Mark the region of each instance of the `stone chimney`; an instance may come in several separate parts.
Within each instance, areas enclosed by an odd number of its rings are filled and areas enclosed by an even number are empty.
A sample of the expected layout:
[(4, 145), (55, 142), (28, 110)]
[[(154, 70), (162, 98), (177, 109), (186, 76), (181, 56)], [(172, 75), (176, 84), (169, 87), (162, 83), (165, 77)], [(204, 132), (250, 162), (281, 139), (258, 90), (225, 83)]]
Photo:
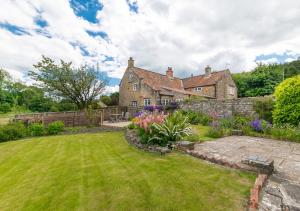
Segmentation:
[(172, 67), (168, 67), (167, 72), (166, 70), (166, 74), (169, 78), (173, 78), (173, 72)]
[(211, 68), (208, 64), (207, 67), (205, 69), (205, 77), (210, 77), (211, 75)]
[(132, 57), (130, 57), (128, 61), (128, 68), (134, 67), (134, 61)]

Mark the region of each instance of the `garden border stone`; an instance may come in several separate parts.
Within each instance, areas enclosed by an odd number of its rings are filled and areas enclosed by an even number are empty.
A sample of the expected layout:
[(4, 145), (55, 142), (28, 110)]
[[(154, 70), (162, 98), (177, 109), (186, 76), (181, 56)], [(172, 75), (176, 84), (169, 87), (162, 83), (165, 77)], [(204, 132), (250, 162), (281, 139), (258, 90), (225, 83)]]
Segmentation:
[(152, 145), (141, 144), (140, 139), (137, 134), (137, 131), (133, 129), (127, 129), (125, 132), (125, 138), (130, 145), (134, 146), (139, 149), (145, 150), (146, 151), (159, 153), (162, 155), (168, 153), (172, 152), (171, 151), (169, 148), (165, 147), (158, 146)]

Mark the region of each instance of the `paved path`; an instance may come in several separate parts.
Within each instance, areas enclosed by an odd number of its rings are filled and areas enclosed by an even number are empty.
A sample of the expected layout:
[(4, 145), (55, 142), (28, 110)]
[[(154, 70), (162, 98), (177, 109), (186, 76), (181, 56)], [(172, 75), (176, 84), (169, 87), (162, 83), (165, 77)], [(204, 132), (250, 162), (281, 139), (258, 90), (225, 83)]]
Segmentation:
[(131, 124), (131, 122), (129, 121), (113, 122), (113, 123), (106, 121), (104, 121), (103, 124), (105, 126), (120, 127), (122, 128), (127, 126)]
[(262, 193), (260, 210), (282, 210), (282, 206), (289, 206), (289, 210), (300, 210), (300, 144), (296, 143), (254, 137), (240, 136), (231, 136), (212, 141), (208, 141), (200, 144), (196, 144), (193, 152), (198, 154), (217, 158), (221, 158), (231, 163), (241, 164), (241, 160), (249, 156), (254, 155), (262, 156), (266, 158), (270, 158), (274, 160), (274, 164), (275, 170), (268, 182)]

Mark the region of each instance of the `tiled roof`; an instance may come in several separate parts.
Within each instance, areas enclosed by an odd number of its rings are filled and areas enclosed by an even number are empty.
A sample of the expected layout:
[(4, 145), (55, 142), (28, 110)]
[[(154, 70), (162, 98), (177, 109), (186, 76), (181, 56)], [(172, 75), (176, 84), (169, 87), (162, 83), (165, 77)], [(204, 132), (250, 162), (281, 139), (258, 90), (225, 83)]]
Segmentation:
[(168, 77), (168, 76), (150, 71), (143, 69), (135, 67), (133, 67), (133, 70), (136, 75), (140, 78), (142, 78), (144, 83), (145, 83), (151, 87), (156, 90), (161, 90), (162, 88), (161, 89), (162, 86), (179, 89), (183, 89), (183, 85), (181, 79), (175, 77), (171, 78)]
[(185, 89), (190, 88), (192, 88), (202, 86), (214, 85), (215, 84), (224, 76), (226, 70), (222, 70), (224, 71), (214, 72), (213, 71), (209, 77), (205, 77), (205, 75), (192, 76), (192, 77), (182, 79), (183, 85)]
[(173, 88), (165, 87), (161, 87), (164, 89), (170, 91), (172, 91), (180, 93), (187, 95), (201, 96), (204, 97), (213, 98), (213, 97), (205, 95), (200, 93), (188, 91), (183, 89), (181, 90)]
[(195, 76), (187, 78), (182, 79), (175, 77), (169, 78), (168, 76), (140, 68), (136, 67), (132, 67), (133, 72), (141, 79), (143, 79), (143, 82), (155, 90), (160, 91), (161, 94), (170, 95), (172, 95), (170, 91), (177, 92), (188, 95), (191, 95), (202, 96), (209, 97), (199, 93), (191, 92), (184, 89), (188, 88), (191, 88), (201, 86), (213, 85), (217, 83), (217, 82), (225, 73), (225, 71), (213, 72), (212, 72), (210, 77), (206, 77), (203, 75)]

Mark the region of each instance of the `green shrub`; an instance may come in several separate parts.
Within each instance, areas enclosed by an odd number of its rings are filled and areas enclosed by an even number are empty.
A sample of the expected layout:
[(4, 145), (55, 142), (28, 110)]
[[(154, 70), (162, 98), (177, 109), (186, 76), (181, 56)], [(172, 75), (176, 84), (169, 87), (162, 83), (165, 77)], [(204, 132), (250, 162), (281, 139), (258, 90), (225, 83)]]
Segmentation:
[(149, 143), (150, 135), (149, 133), (145, 133), (147, 132), (142, 128), (139, 127), (138, 130), (138, 135), (140, 139), (141, 143), (146, 144), (148, 144)]
[(300, 129), (297, 128), (293, 126), (287, 124), (285, 125), (279, 126), (275, 127), (275, 126), (271, 128), (270, 133), (273, 138), (275, 138), (283, 140), (289, 140), (293, 141), (300, 142)]
[(209, 116), (209, 115), (201, 113), (195, 112), (190, 110), (186, 111), (181, 110), (180, 112), (184, 115), (188, 117), (188, 119), (189, 123), (197, 125), (195, 124), (201, 124), (205, 126), (209, 125), (212, 121), (212, 117)]
[(136, 129), (136, 125), (133, 123), (130, 124), (126, 127), (131, 130), (134, 129)]
[(53, 122), (49, 124), (47, 129), (48, 133), (48, 134), (53, 135), (55, 135), (59, 133), (64, 131), (64, 122), (60, 121), (57, 121)]
[(45, 128), (43, 124), (41, 123), (32, 123), (28, 128), (29, 134), (32, 136), (40, 136), (45, 135)]
[(298, 126), (298, 125), (300, 121), (300, 75), (293, 77), (285, 80), (276, 87), (275, 92), (275, 108), (273, 113), (273, 117), (274, 123), (278, 125), (288, 123), (293, 125)]
[(19, 139), (24, 137), (27, 135), (27, 131), (26, 128), (22, 122), (13, 122), (6, 125), (0, 127), (0, 142), (8, 141), (13, 140)]
[(11, 111), (11, 105), (8, 103), (4, 103), (0, 104), (0, 112), (5, 113), (7, 113)]
[(162, 124), (154, 123), (151, 126), (151, 133), (148, 142), (152, 144), (157, 144), (163, 146), (167, 145), (170, 142), (175, 142), (180, 140), (187, 136), (191, 133), (191, 129), (186, 117), (180, 112), (174, 112), (174, 113), (168, 116)]
[(234, 119), (232, 118), (223, 118), (219, 120), (220, 126), (222, 128), (233, 128), (234, 126)]
[(233, 128), (236, 129), (241, 129), (245, 127), (248, 127), (250, 125), (251, 119), (252, 118), (240, 115), (235, 115), (237, 116), (234, 116)]
[(210, 128), (209, 129), (206, 135), (207, 137), (216, 138), (220, 138), (224, 136), (224, 130), (222, 128), (212, 127)]

